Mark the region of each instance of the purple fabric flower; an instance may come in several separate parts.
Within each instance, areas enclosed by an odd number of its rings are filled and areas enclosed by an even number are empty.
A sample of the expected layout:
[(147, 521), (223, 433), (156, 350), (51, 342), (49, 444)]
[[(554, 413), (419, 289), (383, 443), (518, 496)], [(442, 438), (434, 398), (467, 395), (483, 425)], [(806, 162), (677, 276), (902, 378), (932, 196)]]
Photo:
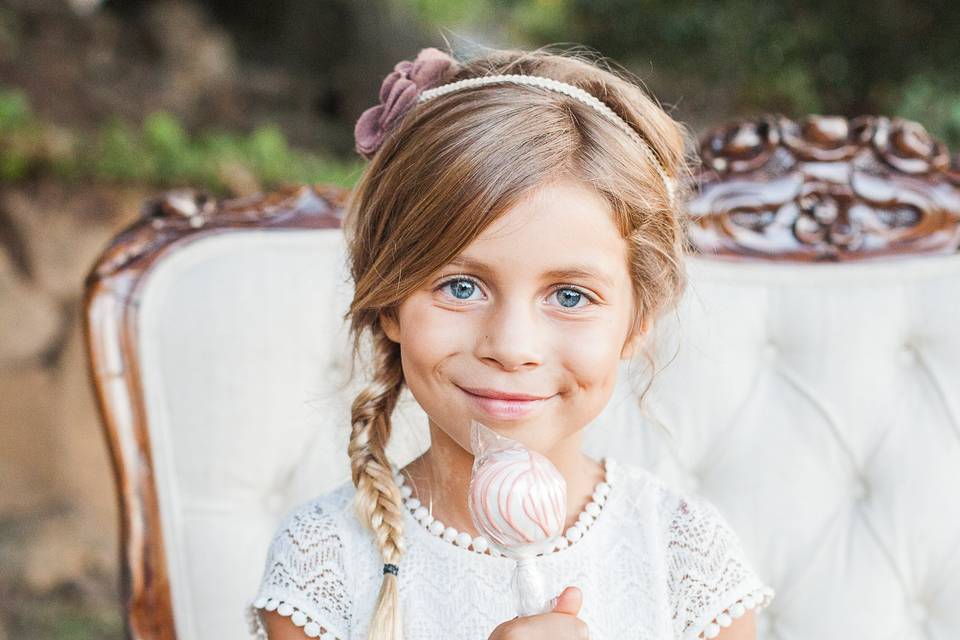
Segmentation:
[(393, 71), (384, 78), (379, 93), (380, 104), (369, 108), (362, 113), (355, 126), (356, 151), (368, 161), (380, 146), (386, 136), (406, 112), (414, 104), (419, 93), (438, 84), (445, 76), (450, 68), (458, 64), (449, 54), (432, 47), (421, 49), (414, 61), (405, 60), (396, 64)]

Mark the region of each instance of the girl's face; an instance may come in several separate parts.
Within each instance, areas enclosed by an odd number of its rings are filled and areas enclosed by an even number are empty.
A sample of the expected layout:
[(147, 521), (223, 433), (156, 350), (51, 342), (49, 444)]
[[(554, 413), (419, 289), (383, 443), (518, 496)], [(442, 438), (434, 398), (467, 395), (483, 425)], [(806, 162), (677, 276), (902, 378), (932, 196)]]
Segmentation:
[[(470, 453), (470, 422), (471, 418), (545, 455), (600, 414), (613, 392), (620, 359), (630, 357), (646, 329), (628, 337), (633, 321), (633, 293), (628, 268), (627, 243), (618, 232), (605, 199), (578, 182), (566, 181), (547, 185), (529, 196), (492, 224), (454, 260), (447, 264), (423, 287), (406, 298), (398, 308), (398, 323), (381, 315), (386, 336), (401, 345), (401, 358), (406, 384), (433, 424)], [(464, 389), (484, 393), (528, 394), (542, 399), (529, 402), (508, 402), (479, 398)]]

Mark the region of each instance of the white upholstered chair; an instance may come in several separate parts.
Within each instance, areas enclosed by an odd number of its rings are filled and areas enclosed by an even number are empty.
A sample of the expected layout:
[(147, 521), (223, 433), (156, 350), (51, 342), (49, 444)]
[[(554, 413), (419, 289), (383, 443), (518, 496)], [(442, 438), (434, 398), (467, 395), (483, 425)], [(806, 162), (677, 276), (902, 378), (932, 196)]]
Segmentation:
[[(758, 617), (761, 640), (960, 638), (960, 329), (957, 182), (924, 180), (942, 218), (931, 224), (932, 208), (909, 202), (914, 218), (891, 214), (885, 230), (851, 216), (845, 229), (815, 207), (842, 206), (842, 176), (831, 183), (824, 159), (805, 158), (825, 187), (798, 195), (782, 183), (799, 164), (772, 172), (769, 164), (803, 151), (784, 142), (795, 123), (771, 120), (718, 130), (709, 135), (702, 195), (693, 203), (693, 235), (704, 254), (689, 258), (690, 288), (679, 310), (657, 325), (653, 338), (659, 370), (642, 414), (632, 393), (642, 384), (643, 363), (628, 363), (610, 405), (585, 434), (588, 452), (640, 463), (680, 488), (697, 491), (716, 504), (738, 532), (754, 565), (778, 595)], [(124, 610), (131, 638), (198, 640), (248, 637), (242, 610), (257, 587), (270, 536), (286, 511), (348, 478), (347, 446), (349, 405), (360, 381), (344, 389), (349, 353), (344, 317), (351, 295), (338, 216), (343, 193), (303, 187), (252, 199), (217, 204), (186, 193), (172, 193), (146, 207), (143, 222), (120, 235), (91, 273), (87, 286), (87, 338), (92, 370), (115, 464), (122, 506)], [(388, 453), (401, 466), (427, 446), (426, 417), (406, 391)], [(827, 150), (841, 146), (815, 135), (858, 136), (857, 124), (812, 120), (792, 133)], [(896, 133), (896, 124), (874, 120), (871, 136)], [(897, 168), (896, 175), (867, 174), (864, 179), (885, 181), (914, 179)], [(897, 229), (914, 229), (919, 222), (928, 226), (897, 244)], [(850, 228), (860, 234), (859, 245), (847, 240)]]

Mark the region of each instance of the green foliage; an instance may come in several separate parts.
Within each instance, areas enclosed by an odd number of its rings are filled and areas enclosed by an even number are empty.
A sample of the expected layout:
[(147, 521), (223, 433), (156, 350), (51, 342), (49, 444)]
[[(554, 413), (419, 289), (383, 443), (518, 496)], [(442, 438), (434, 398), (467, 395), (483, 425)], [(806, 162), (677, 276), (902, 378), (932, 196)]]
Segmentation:
[(496, 4), (495, 0), (476, 0), (468, 2), (461, 0), (400, 0), (395, 2), (400, 8), (413, 11), (420, 20), (426, 23), (443, 25), (476, 23), (492, 12)]
[(99, 132), (98, 141), (91, 158), (87, 162), (93, 176), (103, 179), (122, 182), (146, 182), (152, 180), (152, 168), (144, 152), (142, 143), (137, 133), (124, 122), (117, 120), (113, 120)]
[(92, 638), (103, 640), (119, 640), (124, 637), (123, 626), (117, 607), (113, 606), (106, 607), (98, 603), (86, 600), (75, 587), (64, 587), (47, 594), (40, 595), (17, 593), (5, 604), (8, 609), (6, 619), (8, 625), (5, 630), (9, 633), (11, 638), (29, 638), (35, 640), (86, 640)]
[(202, 149), (193, 143), (178, 121), (168, 113), (156, 112), (149, 115), (144, 121), (142, 138), (146, 157), (153, 164), (151, 168), (156, 179), (170, 183), (181, 183), (201, 174), (201, 167), (203, 162)]
[(290, 161), (290, 154), (285, 137), (276, 125), (259, 126), (245, 143), (252, 167), (267, 180), (273, 182), (278, 182), (282, 180)]
[(512, 32), (528, 39), (541, 40), (550, 40), (556, 34), (561, 34), (567, 29), (571, 16), (569, 15), (570, 3), (565, 0), (527, 0), (522, 2), (517, 2), (512, 6), (510, 23)]
[(939, 132), (947, 140), (953, 142), (952, 149), (957, 150), (956, 141), (960, 141), (960, 88), (942, 88), (935, 79), (927, 76), (918, 76), (906, 84), (896, 115), (921, 122), (928, 130)]
[[(957, 150), (960, 144), (956, 105), (960, 89), (960, 4), (953, 2), (916, 3), (911, 0), (880, 0), (876, 2), (838, 2), (826, 0), (763, 2), (752, 0), (585, 0), (480, 0), (471, 3), (454, 0), (404, 0), (422, 19), (460, 33), (491, 31), (526, 48), (552, 43), (583, 43), (626, 67), (641, 77), (657, 81), (649, 86), (658, 97), (677, 101), (682, 119), (702, 119), (703, 112), (683, 113), (686, 104), (707, 111), (718, 102), (724, 118), (766, 112), (780, 112), (795, 118), (814, 113), (854, 116), (864, 114), (909, 115)], [(467, 15), (467, 7), (484, 9)]]
[(28, 100), (25, 94), (21, 91), (13, 89), (0, 89), (0, 133), (5, 133), (23, 127), (31, 122), (32, 116)]
[[(583, 44), (636, 73), (666, 105), (676, 104), (675, 116), (699, 125), (760, 112), (779, 112), (796, 118), (811, 113), (847, 115), (874, 114), (899, 115), (918, 121), (955, 150), (960, 150), (960, 64), (960, 4), (949, 2), (918, 3), (907, 0), (880, 0), (876, 2), (759, 2), (745, 0), (531, 0), (388, 0), (389, 10), (410, 11), (426, 25), (426, 32), (448, 36), (455, 48), (476, 44), (484, 37), (460, 34), (486, 34), (500, 46), (536, 47), (546, 44)], [(192, 132), (170, 113), (152, 112), (140, 123), (110, 120), (91, 132), (65, 131), (35, 117), (23, 92), (0, 87), (0, 182), (18, 181), (40, 174), (76, 179), (142, 183), (164, 187), (188, 184), (221, 193), (252, 182), (267, 190), (284, 182), (352, 185), (363, 163), (338, 160), (327, 154), (291, 148), (279, 126), (265, 122), (246, 134), (214, 130)]]
[(150, 184), (158, 187), (191, 186), (224, 195), (230, 194), (230, 175), (241, 175), (253, 180), (262, 189), (270, 189), (286, 183), (335, 184), (349, 188), (359, 172), (359, 162), (346, 163), (320, 154), (291, 149), (281, 130), (275, 124), (264, 124), (245, 136), (221, 131), (206, 131), (191, 135), (173, 115), (160, 111), (149, 114), (139, 128), (118, 119), (111, 119), (94, 132), (84, 135), (59, 129), (35, 118), (23, 93), (16, 91), (0, 91), (0, 182), (22, 180), (33, 172), (48, 173), (69, 180), (90, 179), (108, 182)]
[(30, 136), (35, 134), (38, 125), (31, 112), (27, 96), (19, 90), (0, 89), (0, 180), (4, 181), (21, 179), (28, 171), (30, 166)]

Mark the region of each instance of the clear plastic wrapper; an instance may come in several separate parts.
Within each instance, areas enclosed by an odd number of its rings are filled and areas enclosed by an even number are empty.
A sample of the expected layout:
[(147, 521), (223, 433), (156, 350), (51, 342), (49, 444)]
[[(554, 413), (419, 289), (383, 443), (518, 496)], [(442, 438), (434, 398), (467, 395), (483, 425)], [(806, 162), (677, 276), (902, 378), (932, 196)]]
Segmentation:
[(566, 481), (554, 465), (543, 455), (526, 448), (520, 443), (497, 433), (476, 420), (471, 420), (471, 441), (474, 457), (468, 504), (474, 525), (494, 548), (517, 563), (512, 578), (512, 588), (516, 599), (518, 616), (528, 616), (551, 611), (550, 599), (557, 594), (547, 594), (535, 556), (551, 551), (562, 533), (566, 512)]

